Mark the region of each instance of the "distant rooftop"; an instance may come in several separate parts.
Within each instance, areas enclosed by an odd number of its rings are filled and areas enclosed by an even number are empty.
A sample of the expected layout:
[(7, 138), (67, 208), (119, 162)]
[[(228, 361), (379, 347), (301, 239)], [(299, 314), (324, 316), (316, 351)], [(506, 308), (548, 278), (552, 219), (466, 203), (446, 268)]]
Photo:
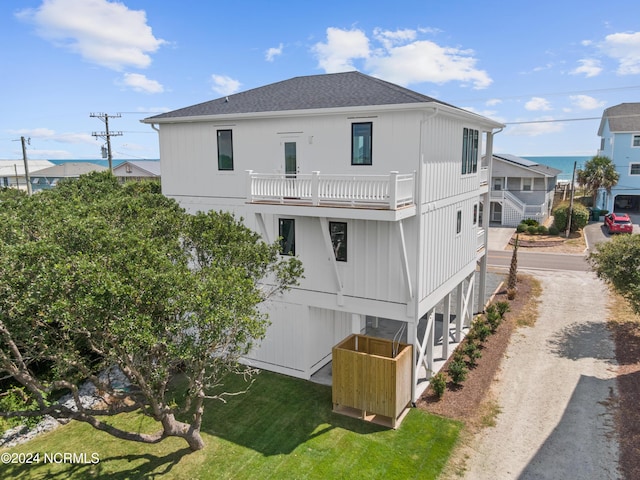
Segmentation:
[(609, 126), (609, 130), (612, 132), (635, 132), (640, 131), (640, 103), (636, 102), (637, 103), (624, 103), (605, 109), (599, 126), (598, 135), (602, 136), (605, 120), (608, 120)]
[(32, 175), (32, 177), (64, 178), (69, 177), (78, 177), (83, 174), (89, 173), (95, 171), (102, 171), (107, 170), (107, 168), (99, 165), (87, 162), (66, 162), (51, 167), (39, 170)]
[(534, 161), (527, 159), (522, 158), (511, 154), (495, 154), (494, 152), (493, 157), (529, 169), (546, 176), (551, 176), (551, 177), (559, 175), (562, 171)]

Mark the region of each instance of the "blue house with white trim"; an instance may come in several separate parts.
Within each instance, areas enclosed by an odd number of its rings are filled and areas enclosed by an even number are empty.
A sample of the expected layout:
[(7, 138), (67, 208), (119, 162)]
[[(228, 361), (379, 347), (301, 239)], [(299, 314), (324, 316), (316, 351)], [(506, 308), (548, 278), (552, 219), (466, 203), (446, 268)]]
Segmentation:
[(613, 162), (620, 177), (617, 185), (611, 189), (610, 196), (603, 192), (599, 195), (596, 206), (611, 211), (623, 211), (640, 212), (640, 102), (634, 103), (624, 103), (605, 109), (599, 127), (598, 134), (601, 138), (601, 144), (597, 155), (609, 157)]

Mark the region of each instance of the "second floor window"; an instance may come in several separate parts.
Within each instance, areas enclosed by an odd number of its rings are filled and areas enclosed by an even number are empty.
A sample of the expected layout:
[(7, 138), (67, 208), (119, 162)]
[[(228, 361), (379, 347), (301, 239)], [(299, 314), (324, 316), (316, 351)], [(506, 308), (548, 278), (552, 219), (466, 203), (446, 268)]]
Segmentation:
[(632, 142), (632, 146), (635, 147), (640, 147), (640, 134), (634, 134), (633, 137)]
[(629, 170), (629, 174), (632, 175), (640, 175), (640, 163), (630, 163)]
[(285, 255), (295, 256), (295, 219), (279, 219), (280, 254)]
[(532, 191), (533, 189), (533, 178), (523, 177), (522, 180), (522, 191)]
[(477, 173), (478, 153), (478, 144), (479, 134), (478, 130), (463, 128), (462, 163), (462, 174), (468, 174)]
[(234, 169), (233, 162), (233, 155), (232, 132), (231, 130), (218, 130), (217, 133), (218, 167), (219, 170), (225, 170), (229, 171)]
[(346, 262), (347, 260), (347, 223), (343, 222), (329, 222), (329, 227), (331, 240), (336, 260)]
[(372, 165), (372, 122), (368, 122), (364, 123), (352, 123), (352, 143), (351, 147), (352, 153), (352, 157), (351, 161), (352, 165)]

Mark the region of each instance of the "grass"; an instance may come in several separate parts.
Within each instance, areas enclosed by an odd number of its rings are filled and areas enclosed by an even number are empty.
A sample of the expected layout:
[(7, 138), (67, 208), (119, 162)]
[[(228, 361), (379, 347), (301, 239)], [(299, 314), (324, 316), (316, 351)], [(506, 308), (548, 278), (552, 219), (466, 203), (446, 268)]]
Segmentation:
[[(40, 463), (28, 465), (0, 465), (1, 478), (58, 479), (89, 478), (132, 479), (158, 478), (169, 479), (285, 479), (370, 478), (435, 479), (446, 464), (463, 424), (412, 409), (398, 430), (392, 430), (332, 413), (331, 388), (292, 378), (263, 371), (247, 394), (231, 398), (227, 404), (212, 402), (207, 405), (202, 431), (206, 447), (199, 452), (190, 452), (183, 440), (170, 438), (158, 444), (149, 445), (119, 440), (78, 422), (68, 424), (9, 451), (13, 453), (40, 452)], [(99, 454), (99, 463), (43, 464), (44, 452), (86, 453), (89, 463), (93, 453)], [(114, 423), (142, 431), (152, 431), (156, 428), (152, 421), (140, 415), (130, 414), (113, 418)]]
[(526, 302), (515, 317), (514, 319), (515, 323), (518, 327), (533, 327), (538, 317), (539, 313), (538, 309), (542, 290), (541, 282), (537, 279), (533, 277), (530, 277), (531, 290), (530, 294)]

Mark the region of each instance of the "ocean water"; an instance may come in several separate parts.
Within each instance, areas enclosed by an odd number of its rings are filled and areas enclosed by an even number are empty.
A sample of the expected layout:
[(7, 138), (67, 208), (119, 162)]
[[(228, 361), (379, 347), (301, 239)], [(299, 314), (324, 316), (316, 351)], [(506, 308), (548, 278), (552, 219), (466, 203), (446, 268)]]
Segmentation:
[(576, 168), (578, 169), (583, 168), (586, 161), (590, 160), (594, 156), (525, 156), (521, 157), (562, 171), (562, 173), (558, 175), (558, 180), (565, 180), (570, 182), (572, 177), (573, 172), (574, 162), (576, 163)]
[[(104, 159), (71, 159), (67, 160), (48, 160), (55, 165), (66, 163), (91, 163), (105, 167), (108, 167), (108, 160)], [(128, 160), (118, 159), (112, 159), (112, 166), (115, 167)], [(159, 159), (146, 159), (143, 161), (159, 161)]]

